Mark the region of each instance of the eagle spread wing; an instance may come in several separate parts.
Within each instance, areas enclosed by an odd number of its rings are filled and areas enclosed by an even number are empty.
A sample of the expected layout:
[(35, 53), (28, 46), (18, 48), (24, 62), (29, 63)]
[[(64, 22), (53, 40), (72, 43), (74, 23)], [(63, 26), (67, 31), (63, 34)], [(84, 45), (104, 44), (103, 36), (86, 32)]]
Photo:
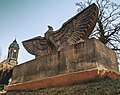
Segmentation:
[(31, 54), (39, 56), (40, 55), (41, 56), (49, 53), (48, 50), (48, 46), (47, 46), (45, 37), (44, 37), (39, 36), (25, 41), (23, 41), (23, 44), (26, 50)]
[[(48, 31), (49, 33), (46, 32), (46, 36), (44, 37), (40, 37), (40, 36), (33, 38), (29, 40), (23, 41), (23, 44), (27, 51), (32, 54), (35, 55), (39, 55), (41, 56), (46, 55), (50, 53), (51, 53), (53, 46), (57, 48), (60, 46), (65, 47), (67, 45), (75, 44), (79, 42), (83, 41), (89, 37), (95, 26), (98, 18), (98, 7), (93, 2), (93, 4), (83, 10), (63, 24), (61, 28), (58, 30), (51, 33), (51, 31)], [(50, 26), (51, 30), (53, 29)], [(48, 34), (50, 35), (47, 35)]]
[(97, 8), (96, 4), (93, 3), (93, 4), (88, 7), (73, 17), (63, 24), (63, 25), (59, 30), (54, 33), (54, 35), (53, 35), (56, 41), (60, 41), (62, 45), (63, 44), (66, 43), (70, 44), (74, 44), (78, 41), (82, 39), (81, 38), (84, 40), (88, 38), (90, 35), (96, 24), (98, 17), (98, 6)]

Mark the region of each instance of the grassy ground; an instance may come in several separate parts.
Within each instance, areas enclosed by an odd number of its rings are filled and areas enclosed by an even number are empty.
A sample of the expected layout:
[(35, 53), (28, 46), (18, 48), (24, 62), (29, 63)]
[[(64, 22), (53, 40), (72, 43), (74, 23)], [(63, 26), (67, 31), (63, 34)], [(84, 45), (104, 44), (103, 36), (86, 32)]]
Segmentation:
[(13, 91), (9, 92), (6, 94), (3, 95), (120, 95), (120, 80), (116, 80), (110, 79), (104, 78), (106, 79), (100, 79), (94, 80), (87, 82), (76, 84), (69, 86), (62, 87), (50, 88), (43, 89), (35, 91)]

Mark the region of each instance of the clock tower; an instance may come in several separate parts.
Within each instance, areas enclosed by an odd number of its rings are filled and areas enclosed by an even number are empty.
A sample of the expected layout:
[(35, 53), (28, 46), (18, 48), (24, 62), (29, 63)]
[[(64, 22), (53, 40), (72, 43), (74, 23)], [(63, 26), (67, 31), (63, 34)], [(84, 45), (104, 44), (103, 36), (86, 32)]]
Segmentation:
[(16, 38), (10, 45), (8, 49), (8, 55), (7, 59), (9, 60), (9, 64), (13, 66), (13, 67), (17, 65), (18, 61), (17, 62), (19, 50), (19, 46), (16, 40)]

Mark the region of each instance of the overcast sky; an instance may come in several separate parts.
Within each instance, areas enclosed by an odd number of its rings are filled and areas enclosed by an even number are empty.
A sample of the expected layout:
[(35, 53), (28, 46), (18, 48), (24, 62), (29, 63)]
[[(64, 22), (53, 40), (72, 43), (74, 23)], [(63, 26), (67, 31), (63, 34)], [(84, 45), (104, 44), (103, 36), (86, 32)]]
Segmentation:
[[(19, 58), (18, 62), (20, 63), (18, 64), (25, 62), (25, 61), (33, 59), (34, 57), (27, 52), (22, 45), (22, 41), (29, 39), (33, 37), (39, 36), (43, 36), (44, 34), (47, 30), (47, 25), (49, 25), (53, 26), (54, 30), (56, 30), (60, 28), (62, 24), (77, 13), (77, 8), (75, 5), (76, 2), (82, 0), (0, 0), (0, 47), (2, 51), (2, 59), (6, 57), (7, 55), (8, 47), (16, 37), (17, 40), (20, 46)], [(120, 4), (120, 0), (112, 0), (112, 1), (117, 3)]]

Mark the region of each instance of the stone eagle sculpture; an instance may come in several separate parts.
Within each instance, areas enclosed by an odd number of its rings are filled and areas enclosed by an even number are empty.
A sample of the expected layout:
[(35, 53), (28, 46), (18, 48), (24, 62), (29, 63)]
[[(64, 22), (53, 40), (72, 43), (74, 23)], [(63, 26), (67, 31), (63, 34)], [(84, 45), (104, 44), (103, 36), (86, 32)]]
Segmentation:
[(98, 8), (94, 2), (93, 4), (89, 6), (70, 19), (62, 25), (62, 26), (59, 30), (55, 31), (52, 30), (54, 29), (50, 26), (48, 26), (48, 30), (45, 34), (44, 37), (39, 36), (25, 41), (23, 41), (23, 45), (27, 51), (31, 54), (35, 55), (36, 56), (41, 56), (45, 55), (50, 54), (55, 51), (59, 51), (63, 48), (65, 48), (65, 47), (70, 45), (75, 44), (82, 42), (88, 38), (93, 30), (96, 24), (98, 18), (98, 14), (99, 12)]

